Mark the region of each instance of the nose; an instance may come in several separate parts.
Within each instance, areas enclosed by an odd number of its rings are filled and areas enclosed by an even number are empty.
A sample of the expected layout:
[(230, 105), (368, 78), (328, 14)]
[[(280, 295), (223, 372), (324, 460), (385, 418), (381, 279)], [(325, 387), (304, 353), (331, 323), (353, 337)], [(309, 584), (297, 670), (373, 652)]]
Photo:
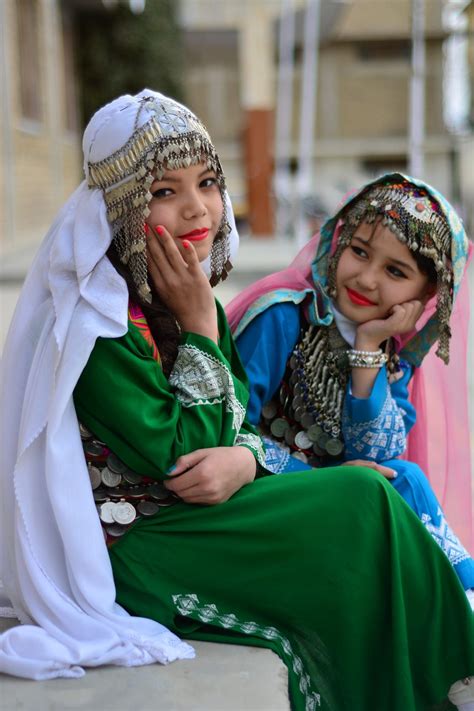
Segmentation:
[(207, 212), (207, 207), (201, 196), (199, 191), (193, 189), (185, 194), (183, 202), (183, 216), (186, 220), (190, 220), (204, 216)]
[(376, 289), (377, 285), (377, 271), (375, 267), (371, 265), (365, 264), (363, 268), (358, 275), (357, 280), (358, 285), (365, 290), (372, 291)]

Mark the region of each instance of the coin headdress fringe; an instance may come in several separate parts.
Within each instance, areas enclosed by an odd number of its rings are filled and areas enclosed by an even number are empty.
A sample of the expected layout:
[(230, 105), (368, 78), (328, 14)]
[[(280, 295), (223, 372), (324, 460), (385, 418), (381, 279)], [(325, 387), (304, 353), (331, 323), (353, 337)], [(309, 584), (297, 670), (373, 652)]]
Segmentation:
[[(134, 131), (123, 146), (101, 160), (85, 162), (88, 187), (102, 189), (107, 209), (107, 217), (112, 226), (113, 238), (120, 259), (129, 269), (139, 295), (146, 301), (151, 302), (151, 292), (148, 279), (144, 222), (150, 213), (148, 205), (152, 198), (150, 187), (155, 179), (161, 179), (166, 169), (175, 170), (204, 162), (210, 170), (215, 172), (224, 207), (222, 219), (211, 250), (210, 261), (211, 274), (210, 281), (212, 286), (225, 279), (232, 266), (230, 260), (229, 234), (231, 230), (226, 212), (225, 179), (218, 156), (205, 126), (188, 108), (169, 98), (148, 90), (136, 95), (140, 100), (135, 121)], [(100, 140), (101, 126), (91, 141), (91, 147)]]

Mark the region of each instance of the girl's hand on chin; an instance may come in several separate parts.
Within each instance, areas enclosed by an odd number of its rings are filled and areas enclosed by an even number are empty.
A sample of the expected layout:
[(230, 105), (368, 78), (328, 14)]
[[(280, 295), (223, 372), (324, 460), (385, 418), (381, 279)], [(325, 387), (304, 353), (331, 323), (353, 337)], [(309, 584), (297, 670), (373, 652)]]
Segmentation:
[(356, 341), (355, 348), (362, 350), (376, 350), (382, 342), (393, 336), (400, 335), (412, 331), (424, 310), (425, 306), (420, 300), (414, 300), (393, 306), (388, 316), (384, 319), (373, 320), (364, 323), (358, 326), (356, 334)]
[(196, 252), (191, 242), (184, 240), (182, 247), (177, 245), (165, 227), (158, 226), (154, 229), (148, 226), (147, 233), (147, 250), (149, 275), (159, 296), (178, 322), (182, 330), (199, 334), (210, 338), (217, 343), (218, 336), (217, 313), (211, 286), (200, 266)]

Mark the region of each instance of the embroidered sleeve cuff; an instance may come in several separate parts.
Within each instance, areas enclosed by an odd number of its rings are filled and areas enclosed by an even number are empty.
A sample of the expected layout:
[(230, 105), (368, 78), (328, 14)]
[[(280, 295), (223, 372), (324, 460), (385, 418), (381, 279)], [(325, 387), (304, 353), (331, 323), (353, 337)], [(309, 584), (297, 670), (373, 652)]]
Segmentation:
[(252, 452), (260, 466), (265, 468), (265, 452), (261, 438), (255, 434), (247, 433), (239, 433), (236, 438), (235, 443), (236, 446), (244, 446)]

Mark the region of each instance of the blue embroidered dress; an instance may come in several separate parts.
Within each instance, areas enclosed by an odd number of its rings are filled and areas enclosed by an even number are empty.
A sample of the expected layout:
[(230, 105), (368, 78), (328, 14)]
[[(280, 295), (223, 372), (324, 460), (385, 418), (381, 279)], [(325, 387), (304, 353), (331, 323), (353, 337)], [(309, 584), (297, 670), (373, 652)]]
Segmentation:
[[(351, 395), (350, 378), (344, 397), (341, 427), (345, 447), (344, 460), (361, 459), (381, 463), (395, 470), (397, 475), (391, 482), (422, 522), (444, 551), (455, 569), (465, 589), (474, 588), (474, 562), (450, 527), (427, 478), (418, 465), (398, 458), (406, 450), (406, 438), (416, 419), (416, 412), (408, 397), (408, 384), (414, 371), (416, 359), (413, 355), (423, 348), (419, 344), (411, 350), (409, 359), (402, 356), (396, 377), (389, 376), (385, 366), (380, 369), (370, 396), (364, 400)], [(288, 373), (288, 362), (308, 323), (325, 325), (333, 320), (334, 315), (329, 299), (325, 303), (324, 317), (319, 316), (317, 298), (308, 304), (308, 294), (281, 290), (262, 295), (251, 307), (240, 323), (235, 334), (238, 348), (249, 377), (251, 391), (248, 412), (249, 421), (255, 424), (262, 422), (262, 408), (275, 396)], [(296, 471), (309, 466), (292, 456), (290, 448), (266, 436), (266, 467), (278, 473)], [(422, 332), (417, 339), (422, 340)]]

